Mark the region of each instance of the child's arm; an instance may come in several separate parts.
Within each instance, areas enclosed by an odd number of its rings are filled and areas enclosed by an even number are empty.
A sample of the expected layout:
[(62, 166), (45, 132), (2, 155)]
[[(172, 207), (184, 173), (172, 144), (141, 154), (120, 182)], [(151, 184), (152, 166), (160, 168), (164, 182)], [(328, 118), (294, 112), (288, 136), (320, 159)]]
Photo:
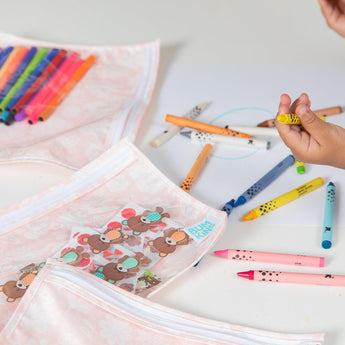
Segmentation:
[(345, 169), (345, 129), (333, 124), (325, 122), (316, 116), (310, 109), (310, 101), (307, 94), (302, 94), (291, 106), (291, 98), (286, 94), (282, 94), (281, 96), (278, 114), (285, 113), (294, 113), (298, 115), (301, 121), (302, 126), (282, 124), (277, 119), (275, 123), (281, 137), (287, 146), (291, 149), (292, 153), (296, 159), (307, 163), (311, 163), (329, 165)]
[(339, 34), (345, 38), (345, 0), (319, 0), (319, 2), (321, 9), (329, 27), (334, 30)]

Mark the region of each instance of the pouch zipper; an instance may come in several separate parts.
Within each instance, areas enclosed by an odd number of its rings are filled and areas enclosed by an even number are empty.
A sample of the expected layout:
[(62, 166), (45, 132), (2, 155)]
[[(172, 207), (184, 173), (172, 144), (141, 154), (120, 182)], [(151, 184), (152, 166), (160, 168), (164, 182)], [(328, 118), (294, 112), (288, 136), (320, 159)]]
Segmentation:
[[(253, 333), (242, 331), (224, 329), (215, 325), (210, 325), (200, 324), (185, 318), (181, 318), (166, 311), (155, 307), (155, 303), (152, 302), (153, 306), (144, 305), (137, 301), (128, 298), (112, 289), (110, 284), (109, 288), (104, 284), (99, 284), (91, 274), (89, 278), (84, 271), (80, 274), (62, 266), (53, 265), (50, 271), (52, 275), (63, 279), (87, 291), (110, 304), (136, 317), (155, 324), (178, 331), (189, 333), (193, 335), (210, 339), (230, 342), (234, 345), (266, 345), (270, 344), (275, 345), (322, 345), (322, 334), (311, 335), (297, 334), (289, 334), (289, 339), (284, 339), (284, 334), (280, 335), (279, 333), (264, 331), (261, 332), (268, 334), (254, 334), (260, 331), (253, 329)], [(311, 338), (319, 338), (320, 340)]]

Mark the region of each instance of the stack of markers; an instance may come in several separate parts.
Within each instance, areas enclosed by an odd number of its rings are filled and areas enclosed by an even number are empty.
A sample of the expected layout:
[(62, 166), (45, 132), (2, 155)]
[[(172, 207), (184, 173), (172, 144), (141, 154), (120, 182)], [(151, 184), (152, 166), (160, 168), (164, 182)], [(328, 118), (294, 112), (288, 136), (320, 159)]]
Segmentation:
[(77, 83), (87, 72), (95, 62), (95, 56), (91, 55), (84, 60), (80, 58), (79, 54), (75, 52), (69, 52), (63, 49), (50, 49), (43, 47), (39, 48), (35, 47), (28, 48), (23, 46), (10, 47), (3, 48), (0, 52), (0, 121), (8, 125), (15, 121), (21, 121), (26, 120), (30, 124), (34, 124), (38, 121), (44, 121), (49, 117)]

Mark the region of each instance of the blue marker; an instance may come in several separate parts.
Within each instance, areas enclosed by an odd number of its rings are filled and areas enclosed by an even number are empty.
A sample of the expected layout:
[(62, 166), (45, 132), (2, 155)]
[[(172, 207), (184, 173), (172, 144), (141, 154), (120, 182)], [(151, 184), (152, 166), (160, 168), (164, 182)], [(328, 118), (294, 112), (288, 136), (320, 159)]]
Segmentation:
[(21, 62), (19, 64), (15, 71), (2, 90), (1, 89), (0, 96), (0, 102), (2, 101), (7, 94), (18, 79), (21, 75), (25, 69), (36, 53), (38, 48), (32, 47), (25, 55)]
[(326, 193), (326, 197), (324, 213), (324, 222), (323, 226), (322, 243), (322, 247), (325, 249), (329, 249), (332, 245), (333, 223), (334, 214), (335, 194), (335, 186), (331, 181), (327, 186)]
[(289, 155), (274, 167), (259, 180), (242, 194), (237, 200), (234, 205), (236, 207), (245, 203), (257, 194), (272, 182), (283, 172), (290, 166), (294, 163), (295, 159), (294, 159), (293, 155)]
[(0, 68), (1, 68), (7, 59), (7, 58), (12, 51), (13, 50), (13, 46), (10, 46), (8, 47), (2, 51), (1, 50), (0, 59)]
[(20, 99), (41, 74), (49, 63), (52, 61), (59, 51), (59, 49), (53, 48), (49, 53), (36, 67), (34, 71), (30, 75), (20, 88), (15, 94), (7, 105), (6, 110), (2, 115), (0, 119), (6, 123), (4, 124), (10, 124), (14, 118), (14, 114), (11, 113), (10, 110)]

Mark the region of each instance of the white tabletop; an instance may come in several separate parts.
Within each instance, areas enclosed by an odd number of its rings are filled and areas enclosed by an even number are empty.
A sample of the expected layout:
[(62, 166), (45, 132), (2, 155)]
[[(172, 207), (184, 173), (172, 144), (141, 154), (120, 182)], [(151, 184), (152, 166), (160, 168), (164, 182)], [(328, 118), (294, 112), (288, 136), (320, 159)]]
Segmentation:
[[(0, 31), (30, 38), (65, 43), (107, 45), (139, 43), (160, 39), (162, 47), (157, 89), (149, 109), (151, 121), (158, 119), (159, 89), (164, 83), (166, 73), (172, 64), (288, 64), (343, 63), (345, 59), (345, 40), (328, 28), (316, 1), (239, 0), (150, 0), (134, 1), (102, 0), (61, 0), (57, 2), (39, 0), (31, 2), (22, 0), (7, 2), (1, 5), (2, 17), (0, 23)], [(344, 343), (345, 335), (343, 310), (345, 306), (344, 289), (286, 284), (269, 284), (250, 282), (236, 277), (236, 272), (247, 269), (242, 263), (226, 261), (209, 254), (198, 266), (180, 277), (152, 298), (159, 303), (208, 318), (274, 331), (295, 333), (326, 332), (326, 345), (340, 345)], [(214, 249), (234, 248), (293, 252), (297, 241), (307, 241), (309, 236), (315, 236), (320, 230), (315, 227), (255, 226), (251, 222), (232, 225)], [(0, 207), (6, 207), (64, 180), (72, 172), (64, 168), (46, 165), (18, 164), (0, 165)], [(345, 239), (339, 232), (337, 239), (339, 245), (333, 249), (327, 268), (333, 273), (345, 274), (341, 264), (345, 257)], [(149, 137), (146, 132), (141, 132), (137, 141), (138, 147), (150, 157)], [(305, 249), (311, 254), (320, 255), (321, 251), (314, 240)], [(179, 183), (175, 175), (166, 173), (174, 182)], [(196, 185), (191, 194), (197, 197), (199, 192)], [(267, 268), (271, 266), (256, 264), (253, 268)], [(163, 170), (158, 159), (154, 163)], [(283, 271), (289, 268), (280, 266)], [(269, 238), (269, 242), (262, 240)]]

